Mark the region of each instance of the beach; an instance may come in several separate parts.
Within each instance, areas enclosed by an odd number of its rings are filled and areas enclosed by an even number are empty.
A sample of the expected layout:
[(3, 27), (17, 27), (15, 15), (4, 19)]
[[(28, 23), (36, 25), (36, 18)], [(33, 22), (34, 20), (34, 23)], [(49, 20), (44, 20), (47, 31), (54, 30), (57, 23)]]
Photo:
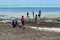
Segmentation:
[[(51, 32), (47, 31), (41, 30), (36, 30), (29, 27), (25, 26), (27, 28), (23, 29), (19, 27), (13, 28), (11, 28), (11, 24), (9, 23), (1, 25), (0, 26), (0, 40), (59, 40), (60, 38), (60, 32), (55, 32), (49, 31)], [(0, 24), (2, 24), (1, 22)]]
[(0, 40), (60, 40), (60, 0), (0, 0)]
[[(60, 29), (59, 32), (57, 32), (58, 30), (55, 30), (55, 28), (60, 28), (60, 23), (55, 23), (55, 22), (52, 22), (53, 21), (56, 20), (57, 21), (56, 19), (58, 18), (59, 20), (58, 21), (60, 21), (60, 18), (59, 17), (60, 17), (59, 13), (60, 13), (60, 8), (51, 8), (51, 7), (45, 8), (45, 7), (37, 7), (37, 8), (32, 8), (32, 7), (22, 7), (21, 9), (20, 7), (17, 8), (17, 7), (16, 8), (0, 8), (0, 19), (2, 19), (2, 21), (0, 21), (0, 40), (60, 40)], [(24, 27), (25, 27), (25, 29), (19, 27), (13, 28), (11, 27), (11, 23), (10, 23), (12, 21), (12, 17), (14, 19), (14, 18), (17, 18), (20, 19), (23, 14), (24, 17), (25, 18), (25, 26)], [(34, 22), (34, 19), (37, 13), (37, 18), (39, 13), (39, 10), (41, 10), (41, 15), (40, 18), (37, 19), (41, 19), (39, 20), (39, 24)], [(45, 22), (44, 20), (53, 20), (51, 22)], [(29, 18), (27, 17), (27, 12), (29, 13), (29, 15), (28, 14)], [(33, 14), (32, 13), (34, 12), (34, 18), (33, 18)], [(51, 30), (52, 28), (54, 28), (54, 30), (53, 31)], [(38, 29), (35, 29), (33, 27), (34, 27)], [(7, 21), (10, 21), (10, 22), (7, 22)], [(45, 31), (45, 30), (48, 30), (48, 31)], [(40, 29), (42, 29), (41, 31)], [(41, 21), (42, 20), (42, 22)], [(33, 21), (32, 21), (33, 20)], [(6, 22), (6, 23), (5, 22)], [(50, 29), (51, 28), (51, 29)]]

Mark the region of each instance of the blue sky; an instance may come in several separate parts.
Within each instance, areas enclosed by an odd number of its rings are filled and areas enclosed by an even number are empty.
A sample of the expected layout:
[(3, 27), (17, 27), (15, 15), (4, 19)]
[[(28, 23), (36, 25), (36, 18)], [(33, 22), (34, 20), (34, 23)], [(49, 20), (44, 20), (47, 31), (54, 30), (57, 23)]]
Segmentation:
[(24, 7), (28, 7), (32, 6), (30, 7), (34, 6), (32, 7), (36, 6), (40, 7), (41, 6), (53, 6), (60, 7), (60, 0), (0, 0), (0, 7), (3, 6), (10, 6), (8, 7), (12, 6), (10, 7), (15, 6), (17, 7), (20, 6), (18, 7), (22, 6), (20, 7), (26, 6)]
[(60, 4), (60, 0), (0, 0), (0, 4)]

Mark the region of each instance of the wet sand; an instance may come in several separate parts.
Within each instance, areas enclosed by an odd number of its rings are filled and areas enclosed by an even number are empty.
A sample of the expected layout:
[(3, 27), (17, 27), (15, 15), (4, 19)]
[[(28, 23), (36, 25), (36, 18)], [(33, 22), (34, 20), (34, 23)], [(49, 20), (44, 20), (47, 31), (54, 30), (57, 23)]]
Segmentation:
[(44, 27), (55, 28), (60, 28), (60, 23), (51, 23), (41, 22), (38, 24), (34, 22), (30, 21), (25, 23), (27, 24), (25, 25), (30, 26), (40, 27)]

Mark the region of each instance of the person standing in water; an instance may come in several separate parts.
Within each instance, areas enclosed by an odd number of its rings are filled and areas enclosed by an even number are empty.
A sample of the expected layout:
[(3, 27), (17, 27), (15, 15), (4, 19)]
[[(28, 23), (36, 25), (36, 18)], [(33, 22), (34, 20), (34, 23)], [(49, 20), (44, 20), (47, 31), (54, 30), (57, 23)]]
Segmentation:
[(37, 13), (35, 16), (35, 23), (37, 23)]
[(24, 22), (24, 16), (22, 16), (21, 20), (23, 28), (24, 29), (25, 29), (24, 24), (25, 20)]

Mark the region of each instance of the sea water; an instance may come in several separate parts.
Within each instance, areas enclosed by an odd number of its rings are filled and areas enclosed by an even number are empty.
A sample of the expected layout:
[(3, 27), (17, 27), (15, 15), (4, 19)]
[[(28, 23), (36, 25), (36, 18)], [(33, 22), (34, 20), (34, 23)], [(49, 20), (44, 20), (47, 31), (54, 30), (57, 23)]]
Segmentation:
[(44, 17), (51, 17), (49, 18), (53, 17), (57, 18), (55, 17), (60, 17), (60, 7), (11, 7), (7, 8), (3, 7), (5, 8), (0, 8), (0, 18), (12, 17), (16, 17), (21, 18), (22, 14), (26, 19), (27, 15), (27, 11), (29, 13), (29, 17), (32, 18), (33, 18), (33, 11), (35, 15), (38, 14), (39, 14), (39, 10), (41, 10), (41, 18)]

